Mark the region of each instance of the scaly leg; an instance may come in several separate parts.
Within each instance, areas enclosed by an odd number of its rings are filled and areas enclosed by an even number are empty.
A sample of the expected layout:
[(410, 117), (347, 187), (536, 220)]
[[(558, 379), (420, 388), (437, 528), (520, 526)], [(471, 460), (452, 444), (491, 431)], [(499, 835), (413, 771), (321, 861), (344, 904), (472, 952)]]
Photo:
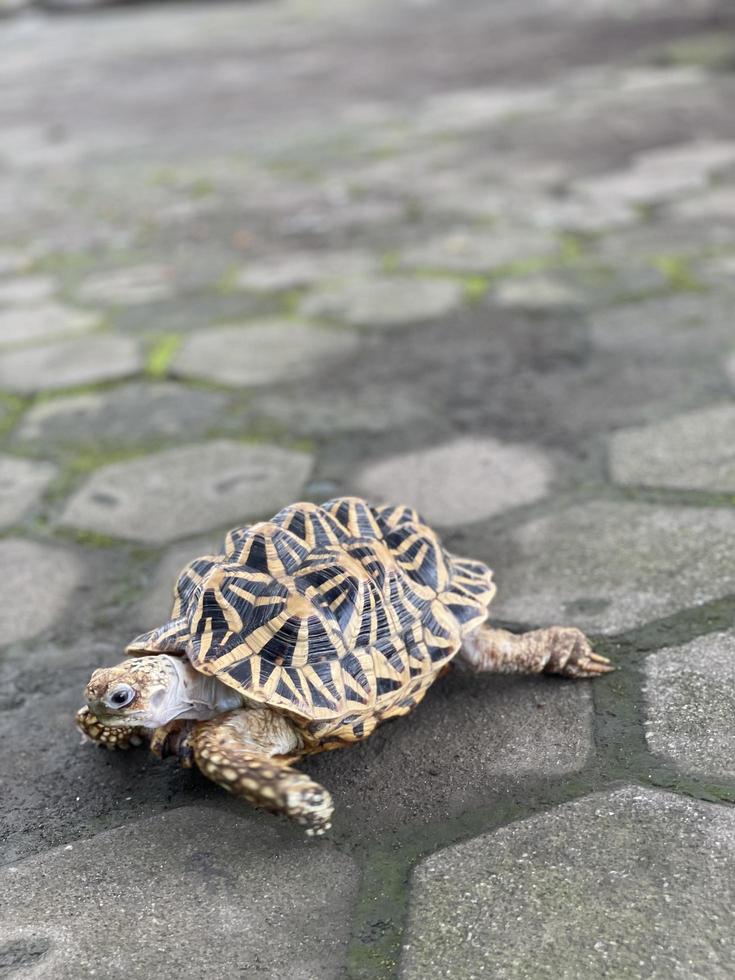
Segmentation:
[(576, 628), (555, 626), (518, 635), (484, 624), (464, 639), (460, 657), (472, 669), (478, 672), (525, 673), (553, 673), (572, 678), (582, 678), (595, 677), (615, 669), (607, 659), (593, 652), (585, 635)]
[(333, 807), (330, 794), (306, 775), (291, 768), (287, 761), (277, 756), (292, 756), (300, 751), (301, 741), (296, 729), (288, 719), (267, 708), (249, 708), (232, 711), (217, 718), (197, 724), (189, 739), (195, 761), (204, 774), (226, 790), (272, 812), (283, 814), (305, 827), (308, 835), (321, 835), (329, 828)]
[(116, 749), (126, 749), (132, 746), (141, 746), (150, 733), (146, 734), (146, 730), (139, 727), (117, 726), (107, 726), (103, 723), (85, 706), (78, 711), (75, 718), (77, 729), (88, 739), (111, 750)]

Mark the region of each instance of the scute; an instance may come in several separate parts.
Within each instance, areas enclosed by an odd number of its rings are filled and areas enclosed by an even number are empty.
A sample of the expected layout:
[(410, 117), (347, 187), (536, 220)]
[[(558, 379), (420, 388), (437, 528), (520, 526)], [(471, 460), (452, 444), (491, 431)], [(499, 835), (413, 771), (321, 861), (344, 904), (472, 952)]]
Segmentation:
[(200, 671), (216, 675), (250, 699), (270, 705), (308, 723), (311, 729), (336, 740), (364, 737), (381, 718), (404, 713), (419, 701), (432, 680), (458, 649), (463, 634), (483, 621), (494, 592), (491, 572), (483, 563), (454, 557), (444, 550), (435, 534), (411, 507), (371, 507), (361, 498), (344, 497), (323, 504), (299, 503), (283, 509), (272, 520), (228, 532), (221, 554), (195, 559), (178, 575), (171, 621), (132, 642), (135, 652), (181, 651)]

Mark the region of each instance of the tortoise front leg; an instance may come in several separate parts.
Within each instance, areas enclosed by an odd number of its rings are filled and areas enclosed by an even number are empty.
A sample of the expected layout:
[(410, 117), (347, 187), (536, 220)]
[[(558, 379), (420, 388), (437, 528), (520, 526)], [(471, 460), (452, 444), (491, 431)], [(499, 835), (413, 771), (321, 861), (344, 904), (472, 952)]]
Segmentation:
[(308, 835), (321, 835), (329, 828), (333, 807), (330, 794), (306, 775), (291, 768), (281, 756), (297, 754), (302, 743), (295, 728), (286, 718), (266, 708), (234, 710), (214, 719), (197, 724), (189, 739), (198, 766), (205, 775), (232, 794), (242, 797), (252, 804), (275, 813), (283, 814), (306, 828)]
[(78, 711), (75, 718), (77, 729), (88, 739), (111, 750), (116, 749), (126, 749), (132, 746), (140, 746), (148, 736), (144, 728), (129, 726), (107, 726), (103, 723), (85, 706)]
[(586, 678), (595, 677), (614, 670), (608, 659), (593, 652), (588, 640), (580, 630), (570, 627), (551, 627), (522, 634), (516, 634), (484, 624), (464, 639), (460, 657), (472, 670), (508, 673), (553, 673), (572, 678)]

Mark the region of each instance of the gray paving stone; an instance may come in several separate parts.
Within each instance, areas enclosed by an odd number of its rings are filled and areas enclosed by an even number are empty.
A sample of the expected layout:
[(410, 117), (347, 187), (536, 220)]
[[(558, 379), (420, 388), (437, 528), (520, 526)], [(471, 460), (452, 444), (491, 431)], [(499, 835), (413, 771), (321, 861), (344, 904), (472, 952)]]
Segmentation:
[(56, 283), (51, 277), (41, 276), (25, 276), (27, 277), (0, 280), (0, 305), (6, 306), (30, 304), (36, 303), (49, 298), (56, 290)]
[(506, 279), (498, 283), (492, 290), (492, 299), (500, 306), (533, 310), (541, 310), (549, 308), (563, 309), (583, 305), (584, 297), (576, 290), (562, 281), (549, 276), (538, 275), (530, 277)]
[(200, 390), (173, 383), (139, 383), (135, 382), (107, 391), (91, 392), (39, 402), (28, 410), (15, 434), (16, 441), (45, 443), (55, 447), (84, 444), (95, 446), (107, 444), (117, 447), (134, 445), (149, 439), (180, 437), (196, 438), (219, 426), (227, 414), (228, 396), (224, 393)]
[(97, 303), (104, 305), (123, 305), (146, 304), (170, 298), (175, 292), (175, 284), (173, 270), (170, 266), (150, 264), (118, 269), (96, 273), (86, 278), (79, 286), (77, 294), (82, 301)]
[(31, 956), (34, 977), (70, 978), (105, 976), (113, 980), (155, 974), (168, 977), (252, 976), (306, 980), (341, 977), (349, 932), (350, 913), (356, 897), (358, 871), (352, 859), (325, 841), (313, 846), (301, 840), (284, 839), (277, 829), (207, 807), (188, 807), (125, 825), (3, 869), (0, 888), (3, 898), (2, 929), (4, 940), (15, 942), (20, 950), (42, 950)]
[(735, 492), (735, 403), (724, 403), (645, 426), (622, 430), (614, 434), (610, 443), (610, 467), (612, 478), (623, 485), (660, 486), (685, 489)]
[(415, 392), (410, 393), (397, 386), (386, 387), (380, 384), (361, 383), (358, 397), (352, 394), (331, 390), (290, 392), (287, 399), (280, 392), (265, 391), (254, 400), (253, 406), (259, 415), (276, 420), (288, 427), (288, 431), (304, 435), (328, 436), (344, 432), (358, 432), (380, 433), (419, 421), (432, 419), (431, 408), (419, 398)]
[[(0, 565), (7, 570), (0, 584), (0, 636), (2, 645), (31, 639), (47, 631), (62, 613), (82, 577), (81, 565), (75, 557), (62, 549), (22, 539), (8, 538), (0, 540)], [(43, 574), (43, 601), (39, 601), (39, 576)]]
[(716, 776), (735, 777), (735, 733), (732, 722), (735, 712), (735, 630), (702, 636), (683, 646), (664, 649), (646, 659), (646, 700), (647, 704), (646, 737), (651, 751), (672, 761), (679, 769)]
[(702, 139), (687, 143), (661, 147), (638, 154), (635, 159), (635, 165), (638, 169), (666, 174), (675, 173), (687, 174), (698, 173), (708, 176), (735, 165), (735, 141)]
[(438, 133), (478, 129), (483, 130), (488, 126), (510, 116), (515, 116), (520, 113), (533, 113), (549, 109), (554, 103), (554, 92), (547, 87), (525, 89), (499, 88), (480, 88), (438, 93), (429, 97), (425, 102), (412, 116), (412, 123), (419, 132)]
[(134, 373), (142, 367), (142, 356), (137, 342), (131, 338), (109, 334), (95, 334), (87, 337), (5, 352), (0, 362), (0, 387), (11, 391), (28, 394), (38, 391), (99, 382), (121, 378)]
[(553, 254), (560, 247), (556, 236), (540, 230), (504, 228), (499, 227), (490, 231), (476, 231), (469, 229), (459, 229), (449, 234), (406, 249), (399, 258), (403, 265), (416, 268), (438, 269), (469, 273), (489, 272), (514, 263), (535, 259)]
[(735, 216), (735, 187), (724, 185), (713, 187), (702, 193), (694, 196), (687, 196), (683, 200), (671, 202), (670, 213), (674, 216), (685, 220), (714, 219), (720, 220), (723, 218), (732, 220)]
[(491, 807), (500, 795), (532, 781), (553, 780), (584, 768), (593, 750), (593, 710), (591, 685), (567, 683), (548, 677), (536, 678), (470, 674), (458, 669), (434, 684), (420, 706), (408, 716), (382, 726), (360, 746), (314, 757), (308, 764), (309, 773), (334, 793), (337, 821), (364, 837), (367, 822), (373, 832), (404, 827), (410, 822), (430, 823), (465, 814), (471, 808)]
[(570, 980), (587, 980), (592, 977), (643, 977), (665, 980), (729, 980), (735, 958), (735, 814), (732, 810), (635, 785), (610, 792), (594, 794), (434, 854), (418, 866), (413, 876), (409, 919), (400, 974), (406, 980), (435, 980), (452, 977), (516, 980), (533, 977)]
[(415, 278), (400, 276), (375, 276), (317, 289), (304, 297), (299, 306), (302, 316), (321, 317), (341, 321), (358, 326), (387, 327), (438, 318), (455, 311), (463, 304), (462, 285), (453, 281), (434, 278)]
[(467, 437), (435, 448), (394, 456), (366, 467), (356, 478), (361, 491), (377, 500), (393, 500), (412, 504), (429, 521), (445, 526), (464, 524), (483, 519), (513, 507), (531, 503), (545, 495), (552, 481), (553, 469), (549, 458), (537, 448), (529, 445), (505, 444), (493, 439)]
[(33, 259), (30, 254), (21, 250), (8, 248), (0, 247), (0, 274), (4, 275), (20, 273), (26, 271), (32, 263)]
[(585, 179), (577, 182), (574, 186), (575, 192), (595, 198), (606, 198), (629, 204), (662, 202), (704, 187), (710, 176), (735, 163), (735, 142), (702, 140), (691, 143), (659, 148), (636, 155), (628, 169)]
[(359, 339), (352, 333), (284, 320), (273, 320), (247, 324), (216, 327), (200, 331), (188, 337), (172, 362), (172, 370), (179, 375), (202, 378), (235, 386), (257, 386), (306, 377), (337, 363), (357, 351)]
[(254, 445), (221, 440), (178, 448), (103, 467), (95, 472), (71, 498), (61, 518), (62, 525), (92, 530), (113, 536), (146, 542), (163, 543), (230, 523), (245, 523), (250, 519), (268, 516), (298, 497), (311, 469), (313, 459), (307, 454), (268, 445)]
[(145, 592), (138, 606), (140, 621), (140, 632), (152, 629), (166, 621), (170, 615), (173, 602), (173, 589), (182, 568), (198, 556), (216, 553), (221, 545), (224, 535), (210, 534), (175, 545), (168, 549), (161, 559), (152, 579), (147, 583)]
[(657, 172), (654, 168), (642, 169), (633, 168), (619, 172), (608, 173), (578, 181), (574, 187), (574, 191), (581, 196), (586, 196), (593, 200), (598, 199), (614, 200), (621, 204), (636, 205), (661, 203), (702, 188), (706, 183), (706, 177), (701, 173), (675, 170), (671, 172)]
[(715, 256), (697, 264), (695, 274), (696, 278), (707, 285), (726, 289), (730, 291), (735, 290), (735, 254)]
[(0, 527), (9, 526), (17, 522), (34, 507), (42, 494), (53, 479), (57, 471), (55, 466), (49, 462), (33, 461), (6, 455), (0, 455)]
[(273, 291), (297, 288), (332, 279), (350, 278), (375, 272), (378, 265), (376, 257), (368, 252), (354, 251), (350, 252), (300, 252), (275, 256), (266, 260), (255, 260), (247, 264), (235, 277), (235, 285), (243, 289), (257, 291)]
[(0, 311), (0, 344), (22, 344), (42, 340), (52, 340), (58, 337), (87, 331), (96, 326), (100, 319), (99, 314), (89, 310), (77, 309), (53, 302), (47, 302), (27, 307), (8, 308)]
[(651, 299), (593, 313), (590, 319), (590, 335), (595, 347), (600, 350), (634, 352), (657, 355), (661, 358), (689, 354), (696, 355), (706, 351), (719, 351), (732, 342), (732, 306), (726, 297), (696, 293), (683, 293), (660, 299)]
[(558, 623), (578, 626), (592, 632), (617, 632), (735, 592), (735, 568), (731, 559), (735, 543), (735, 514), (725, 510), (688, 507), (670, 507), (632, 502), (599, 502), (583, 503), (529, 522), (512, 532), (513, 556), (504, 567), (496, 567), (500, 591), (493, 604), (493, 614), (506, 620), (547, 625)]

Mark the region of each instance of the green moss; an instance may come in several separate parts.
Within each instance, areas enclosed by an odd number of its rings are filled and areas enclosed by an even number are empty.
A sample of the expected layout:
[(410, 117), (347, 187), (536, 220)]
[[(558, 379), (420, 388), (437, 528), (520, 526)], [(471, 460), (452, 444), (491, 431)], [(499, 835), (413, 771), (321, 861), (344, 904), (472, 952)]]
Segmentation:
[(197, 177), (188, 185), (188, 189), (193, 198), (200, 198), (210, 196), (216, 193), (216, 187), (213, 181), (205, 177)]
[(469, 302), (478, 302), (485, 297), (489, 288), (490, 282), (488, 278), (477, 275), (465, 277), (462, 284), (464, 295)]
[(216, 290), (223, 295), (228, 295), (238, 291), (238, 276), (240, 269), (240, 265), (232, 265), (222, 274), (216, 284)]
[(166, 376), (172, 359), (180, 347), (182, 342), (181, 336), (177, 334), (164, 334), (157, 337), (149, 349), (147, 354), (145, 368), (147, 375), (152, 378), (161, 378)]
[(704, 291), (704, 286), (696, 277), (692, 270), (690, 260), (684, 256), (672, 254), (651, 257), (651, 264), (662, 273), (666, 279), (670, 289), (679, 292), (699, 292)]
[(649, 52), (648, 59), (649, 63), (662, 66), (691, 66), (703, 68), (710, 71), (735, 71), (735, 37), (731, 31), (723, 30), (700, 34), (673, 41)]
[(386, 274), (393, 274), (399, 271), (400, 265), (400, 256), (397, 250), (390, 250), (383, 253), (380, 258), (380, 271)]

